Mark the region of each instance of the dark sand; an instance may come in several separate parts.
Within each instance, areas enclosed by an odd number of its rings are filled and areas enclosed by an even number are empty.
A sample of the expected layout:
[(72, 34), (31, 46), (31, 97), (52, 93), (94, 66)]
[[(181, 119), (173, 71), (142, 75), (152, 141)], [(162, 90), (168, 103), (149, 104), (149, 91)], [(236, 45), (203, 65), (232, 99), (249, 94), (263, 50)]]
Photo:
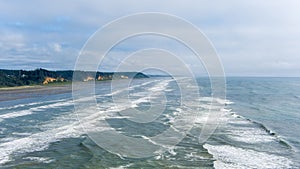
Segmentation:
[(16, 87), (0, 88), (0, 102), (3, 101), (7, 101), (12, 100), (21, 99), (43, 95), (52, 94), (56, 94), (72, 92), (72, 85), (68, 84), (64, 84), (66, 85), (48, 86), (26, 86)]

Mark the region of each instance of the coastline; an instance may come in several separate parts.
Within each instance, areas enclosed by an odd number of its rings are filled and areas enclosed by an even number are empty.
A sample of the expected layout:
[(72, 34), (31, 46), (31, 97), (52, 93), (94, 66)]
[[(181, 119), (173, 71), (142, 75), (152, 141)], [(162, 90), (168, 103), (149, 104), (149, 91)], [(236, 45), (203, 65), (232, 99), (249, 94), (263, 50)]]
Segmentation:
[(0, 92), (3, 91), (8, 91), (17, 90), (28, 89), (35, 88), (44, 87), (41, 85), (33, 85), (29, 86), (21, 86), (7, 87), (0, 87)]
[(24, 86), (10, 87), (6, 87), (0, 88), (0, 102), (7, 101), (15, 100), (20, 99), (30, 98), (30, 97), (50, 94), (54, 94), (67, 93), (72, 91), (72, 87), (71, 83), (65, 83), (61, 84), (43, 85)]
[[(0, 102), (7, 101), (36, 97), (43, 95), (56, 94), (58, 94), (72, 92), (72, 82), (62, 82), (58, 83), (51, 83), (44, 85), (17, 86), (13, 87), (0, 87)], [(103, 80), (99, 81), (94, 81), (97, 83), (101, 83), (110, 81), (112, 80)], [(85, 83), (87, 82), (83, 82), (81, 83)]]

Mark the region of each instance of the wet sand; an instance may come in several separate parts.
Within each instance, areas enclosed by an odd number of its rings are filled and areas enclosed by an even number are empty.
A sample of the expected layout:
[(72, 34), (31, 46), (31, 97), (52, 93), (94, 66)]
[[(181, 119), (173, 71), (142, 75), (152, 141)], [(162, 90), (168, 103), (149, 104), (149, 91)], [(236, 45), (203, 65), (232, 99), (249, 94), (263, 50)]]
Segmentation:
[(7, 101), (11, 100), (22, 99), (31, 97), (36, 96), (51, 94), (56, 94), (72, 92), (72, 85), (70, 84), (66, 84), (62, 85), (58, 85), (54, 86), (55, 85), (47, 86), (26, 86), (14, 87), (0, 88), (0, 102), (3, 101)]

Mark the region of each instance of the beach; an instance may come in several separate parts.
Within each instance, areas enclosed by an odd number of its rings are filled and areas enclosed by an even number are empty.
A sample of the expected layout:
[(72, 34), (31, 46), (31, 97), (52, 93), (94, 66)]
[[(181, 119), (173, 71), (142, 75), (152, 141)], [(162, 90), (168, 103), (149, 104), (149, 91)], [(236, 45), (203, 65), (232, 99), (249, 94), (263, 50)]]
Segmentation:
[(31, 97), (35, 97), (42, 95), (53, 94), (57, 94), (70, 92), (72, 91), (72, 87), (71, 84), (60, 84), (56, 85), (40, 85), (28, 86), (8, 87), (0, 88), (0, 101), (6, 101), (19, 99), (23, 99)]

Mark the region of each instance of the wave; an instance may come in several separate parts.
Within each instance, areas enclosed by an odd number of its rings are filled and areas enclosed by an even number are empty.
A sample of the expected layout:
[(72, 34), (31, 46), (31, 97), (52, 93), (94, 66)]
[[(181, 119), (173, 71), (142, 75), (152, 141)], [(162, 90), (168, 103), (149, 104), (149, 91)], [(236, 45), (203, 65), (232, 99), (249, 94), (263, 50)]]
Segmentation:
[(20, 138), (14, 138), (14, 140), (10, 140), (9, 142), (4, 142), (0, 144), (0, 165), (5, 163), (11, 160), (10, 155), (17, 152), (20, 153), (26, 153), (45, 150), (49, 145), (51, 143), (58, 141), (63, 138), (70, 138), (75, 137), (75, 138), (79, 137), (83, 133), (82, 132), (78, 126), (80, 126), (78, 122), (60, 127), (57, 126), (53, 129), (42, 132), (36, 133), (26, 137)]
[(250, 121), (258, 125), (268, 133), (272, 136), (275, 136), (279, 141), (279, 143), (285, 146), (294, 151), (295, 151), (294, 147), (290, 144), (287, 142), (289, 141), (287, 141), (279, 135), (273, 131), (269, 129), (264, 125), (261, 123), (248, 119)]
[(288, 148), (292, 150), (293, 150), (293, 147), (285, 140), (275, 132), (267, 127), (263, 124), (259, 122), (253, 120), (240, 115), (236, 115), (238, 114), (232, 112), (231, 115), (238, 118), (244, 119), (244, 120), (254, 124), (264, 131), (265, 132), (271, 137), (274, 139), (278, 140), (279, 143), (284, 145)]
[[(132, 107), (132, 105), (120, 104), (121, 105), (107, 106), (101, 107), (102, 105), (99, 106), (100, 109), (95, 110), (91, 110), (91, 112), (85, 111), (86, 114), (74, 114), (72, 110), (67, 114), (63, 114), (51, 120), (52, 121), (45, 122), (40, 126), (41, 132), (31, 134), (27, 133), (19, 133), (15, 132), (17, 137), (11, 138), (9, 141), (1, 139), (0, 146), (0, 166), (12, 160), (11, 155), (21, 153), (28, 153), (37, 151), (41, 151), (47, 149), (51, 143), (59, 141), (64, 138), (75, 138), (82, 137), (86, 131), (92, 132), (93, 131), (98, 131), (111, 130), (111, 127), (107, 128), (99, 125), (99, 120), (104, 120), (110, 118), (116, 118), (115, 114), (113, 114)], [(27, 110), (15, 112), (7, 113), (0, 116), (1, 118), (5, 119), (19, 117), (29, 115), (36, 112), (47, 110), (45, 109), (74, 105), (73, 100), (69, 100), (62, 102), (58, 102), (51, 104), (34, 107)], [(136, 105), (140, 103), (145, 102), (145, 98), (141, 98), (133, 103)], [(47, 159), (40, 159), (32, 158), (32, 160), (43, 160), (47, 162)], [(164, 90), (164, 87), (160, 87), (159, 90)], [(80, 123), (77, 118), (82, 118)], [(160, 82), (158, 85), (163, 86)], [(21, 134), (22, 138), (18, 138)], [(150, 83), (144, 83), (145, 85)], [(84, 131), (82, 127), (82, 126), (84, 126)]]
[(21, 111), (9, 113), (4, 114), (0, 115), (0, 119), (7, 119), (19, 117), (29, 115), (33, 113), (31, 110), (23, 110)]
[[(216, 161), (214, 163), (214, 168), (284, 168), (291, 168), (295, 165), (292, 160), (284, 155), (286, 151), (287, 152), (292, 149), (292, 146), (290, 145), (273, 131), (269, 129), (263, 124), (244, 117), (233, 112), (229, 111), (225, 111), (227, 119), (225, 120), (228, 122), (223, 125), (221, 130), (225, 133), (220, 133), (215, 137), (226, 140), (218, 143), (212, 142), (208, 142), (202, 146), (213, 156)], [(281, 144), (284, 147), (280, 147)]]
[[(60, 107), (73, 105), (73, 101), (71, 100), (64, 102), (55, 102), (54, 104), (53, 101), (47, 103), (51, 103), (53, 104), (50, 104), (34, 107), (27, 109), (18, 111), (14, 111), (9, 113), (1, 114), (0, 117), (1, 122), (4, 119), (11, 119), (13, 118), (25, 116), (33, 114), (37, 112), (44, 111), (51, 108), (55, 108)], [(37, 104), (26, 104), (27, 106), (30, 105), (39, 105)], [(23, 107), (25, 104), (24, 105), (16, 106), (14, 107)], [(39, 104), (45, 103), (47, 102), (41, 102)]]
[(229, 145), (217, 145), (205, 144), (203, 147), (208, 150), (209, 153), (213, 155), (214, 159), (216, 160), (214, 163), (214, 167), (218, 169), (227, 169), (254, 168), (270, 168), (274, 169), (279, 168), (292, 168), (294, 164), (291, 160), (285, 157), (272, 154), (269, 154), (264, 152), (260, 152), (249, 149), (242, 148), (236, 147)]
[[(99, 104), (96, 111), (94, 110), (85, 114), (79, 114), (78, 118), (82, 118), (80, 123), (72, 110), (66, 114), (61, 114), (50, 121), (48, 121), (39, 126), (42, 132), (30, 134), (31, 133), (13, 133), (16, 135), (21, 135), (25, 138), (12, 138), (6, 142), (0, 142), (0, 165), (12, 160), (12, 155), (20, 153), (25, 153), (44, 150), (48, 148), (51, 143), (59, 141), (64, 138), (72, 138), (85, 137), (85, 131), (91, 131), (108, 130), (113, 128), (103, 128), (99, 125), (99, 121), (107, 119), (118, 118), (128, 118), (125, 116), (121, 116), (119, 112), (123, 110), (138, 107), (140, 103), (149, 102), (148, 92), (156, 93), (166, 91), (169, 81), (162, 81), (148, 88), (144, 88), (147, 92), (144, 91), (133, 93), (140, 98), (133, 100), (131, 105), (125, 103), (115, 104), (104, 99), (104, 104)], [(263, 167), (284, 168), (289, 168), (294, 164), (288, 158), (270, 153), (257, 151), (253, 149), (243, 147), (239, 147), (231, 145), (216, 145), (208, 143), (202, 146), (216, 159), (214, 164), (216, 168), (259, 168)], [(228, 124), (233, 124), (237, 126), (230, 126), (235, 128), (231, 133), (231, 139), (241, 142), (248, 143), (256, 143), (274, 141), (277, 134), (261, 124), (245, 118), (232, 112), (231, 109), (226, 109), (222, 107), (213, 107), (214, 111), (221, 111), (228, 116)], [(28, 112), (13, 112), (2, 115), (5, 118), (11, 118), (25, 116), (40, 111), (44, 111), (51, 108), (67, 106), (73, 104), (73, 100), (63, 101), (45, 105), (41, 105), (28, 110)], [(170, 113), (163, 116), (168, 121), (164, 124), (171, 127), (174, 120), (184, 109), (173, 107)], [(211, 97), (202, 97), (200, 104), (204, 110), (212, 107), (206, 105), (213, 101)], [(207, 120), (206, 111), (196, 119), (192, 119), (197, 123), (204, 124)], [(51, 159), (41, 159), (34, 157), (28, 157), (29, 160), (38, 161), (42, 163), (51, 162)], [(168, 153), (174, 156), (178, 154), (173, 147), (169, 147), (165, 145), (164, 149), (168, 149)], [(238, 125), (247, 125), (250, 123), (258, 127), (251, 129), (252, 126), (238, 131)], [(219, 104), (234, 104), (229, 100), (216, 99)], [(151, 83), (147, 82), (136, 86), (142, 87)], [(200, 103), (196, 101), (190, 104), (196, 106)], [(141, 136), (141, 138), (151, 141), (149, 137)], [(253, 138), (256, 135), (260, 135), (259, 137)], [(113, 93), (114, 96), (120, 93)], [(234, 129), (227, 126), (227, 129)], [(205, 157), (199, 156), (199, 159)], [(156, 99), (154, 96), (150, 98)], [(119, 166), (122, 168), (127, 166)], [(84, 131), (82, 128), (84, 125)]]
[(1, 107), (0, 110), (8, 110), (20, 108), (25, 107), (33, 106), (42, 104), (49, 103), (62, 102), (67, 100), (65, 99), (61, 99), (57, 100), (45, 101), (40, 102), (36, 102), (24, 104), (20, 104), (8, 107)]
[[(111, 92), (107, 94), (101, 95), (99, 96), (113, 96), (119, 94), (123, 92), (125, 92), (129, 90), (133, 90), (132, 89), (148, 85), (149, 84), (157, 82), (159, 80), (152, 80), (154, 81), (146, 82), (145, 82), (141, 84), (135, 85), (128, 87), (130, 86), (122, 86), (121, 89), (113, 91), (111, 91)], [(117, 87), (114, 88), (118, 89)]]
[(22, 159), (27, 160), (35, 161), (41, 163), (47, 163), (45, 164), (50, 163), (56, 160), (48, 158), (42, 157), (26, 157)]

